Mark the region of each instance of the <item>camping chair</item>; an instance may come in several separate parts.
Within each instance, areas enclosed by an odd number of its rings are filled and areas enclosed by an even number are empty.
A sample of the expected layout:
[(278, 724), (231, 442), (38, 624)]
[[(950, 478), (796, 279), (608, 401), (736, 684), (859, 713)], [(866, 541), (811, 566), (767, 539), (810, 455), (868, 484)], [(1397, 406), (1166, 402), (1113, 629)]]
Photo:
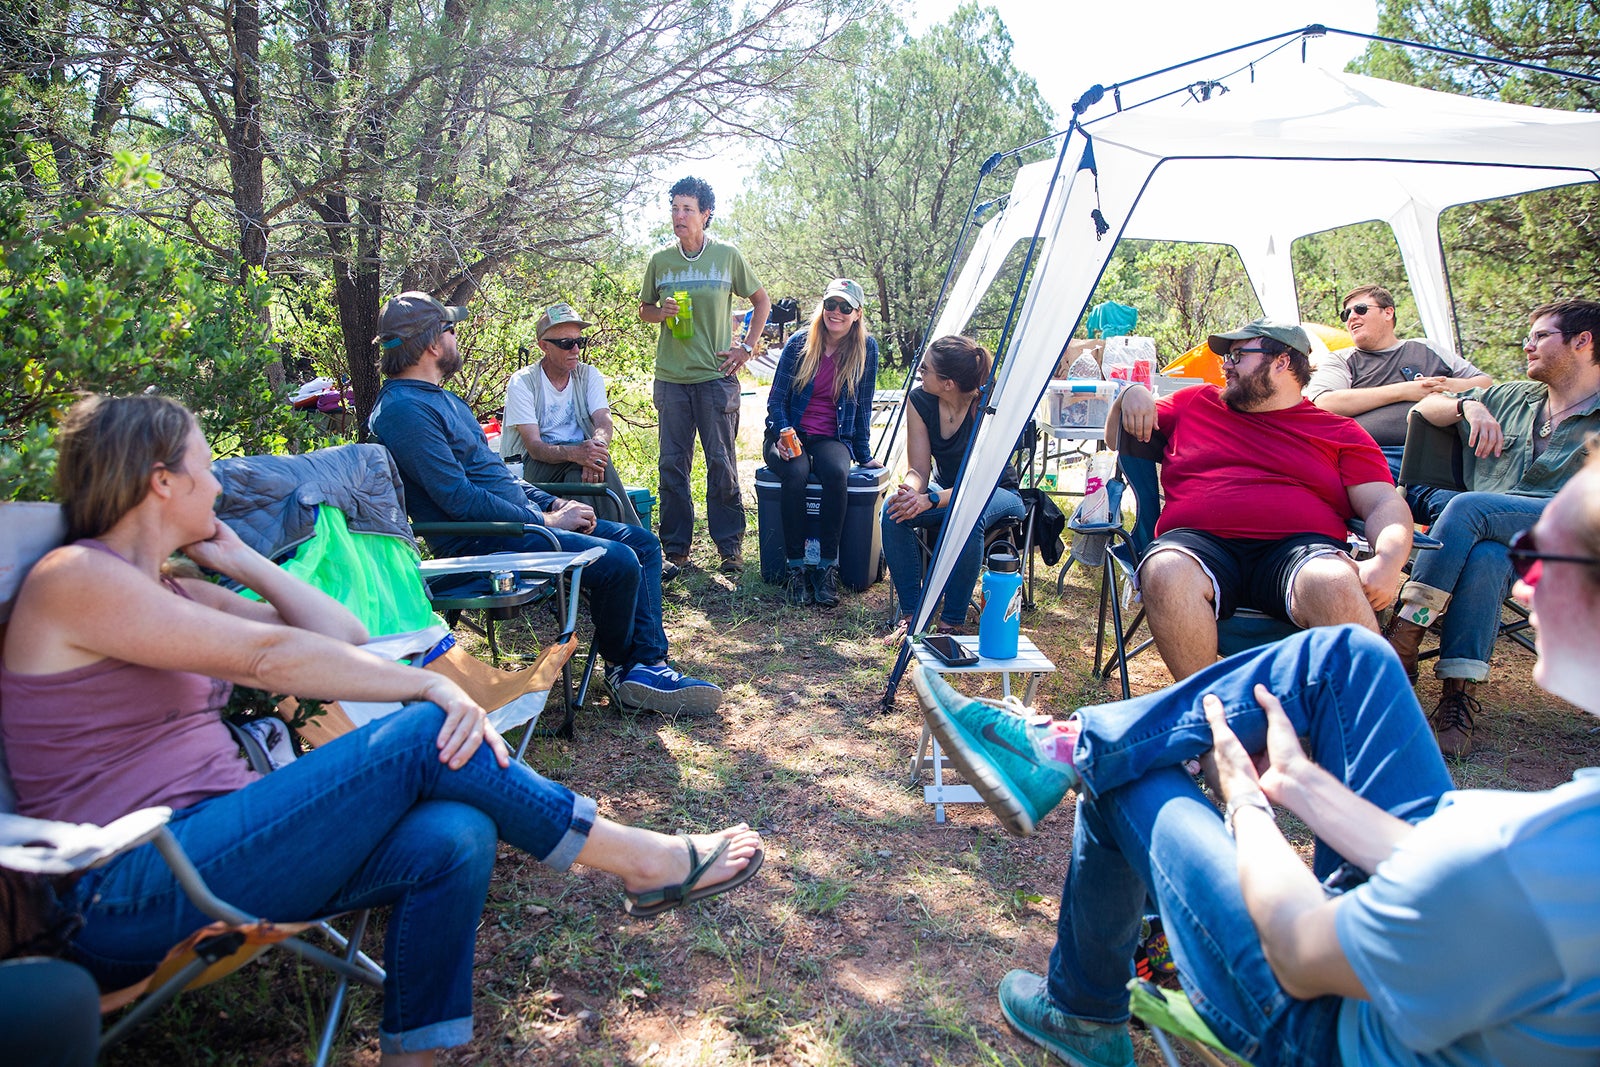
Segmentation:
[[(1400, 482), (1406, 486), (1431, 486), (1458, 491), (1470, 490), (1465, 477), (1464, 448), (1460, 435), (1454, 427), (1437, 427), (1412, 411), (1408, 419), (1402, 462)], [(1537, 654), (1528, 609), (1512, 596), (1506, 596), (1502, 603), (1502, 617), (1498, 636), (1512, 641), (1528, 651)], [(1419, 654), (1418, 660), (1436, 658), (1440, 653), (1436, 647)]]
[[(422, 561), (404, 514), (398, 473), (387, 450), (378, 445), (345, 445), (296, 456), (260, 456), (218, 460), (212, 467), (223, 487), (217, 515), (258, 551), (346, 605), (378, 640), (370, 643), (374, 651), (423, 664), (447, 653), (454, 640), (432, 612), (475, 609), (503, 611), (549, 598), (565, 607), (563, 631), (525, 675), (504, 675), (526, 687), (496, 685), (508, 702), (492, 710), (490, 721), (501, 732), (525, 726), (516, 757), (523, 758), (549, 694), (539, 686), (558, 669), (564, 671), (575, 647), (576, 617), (582, 570), (601, 553), (530, 553)], [(480, 582), (481, 593), (433, 597), (431, 581)], [(494, 591), (488, 574), (506, 574), (507, 589)], [(569, 737), (576, 709), (569, 703), (562, 729)]]
[[(457, 558), (455, 562), (470, 561), (477, 564), (476, 577), (464, 582), (444, 576), (457, 573), (452, 566), (430, 560), (422, 564), (434, 608), (442, 612), (451, 629), (462, 622), (487, 638), (494, 661), (498, 664), (499, 649), (495, 631), (497, 622), (513, 617), (529, 602), (516, 589), (510, 594), (496, 593), (484, 579), (484, 571), (506, 571), (505, 559), (524, 558), (530, 554), (494, 553)], [(558, 540), (548, 528), (536, 523), (495, 522), (432, 522), (411, 524), (414, 536), (426, 539), (438, 536), (507, 537), (537, 536), (549, 542), (550, 552), (535, 555), (563, 554)], [(578, 685), (574, 688), (569, 665), (562, 669), (562, 682), (565, 713), (562, 725), (551, 733), (562, 738), (573, 738), (576, 713), (585, 705), (597, 664), (597, 647), (592, 641)], [(549, 602), (561, 628), (560, 642), (576, 636), (581, 583), (574, 581), (568, 589), (564, 575), (555, 575), (555, 596)], [(620, 506), (615, 493), (603, 484), (579, 483), (534, 483), (536, 487), (562, 498), (606, 497)], [(464, 612), (480, 611), (481, 623), (474, 625)], [(600, 550), (589, 550), (597, 559)]]
[(1152, 1035), (1169, 1067), (1183, 1067), (1172, 1047), (1171, 1039), (1175, 1039), (1208, 1067), (1250, 1067), (1249, 1063), (1228, 1049), (1199, 1015), (1184, 992), (1163, 988), (1146, 980), (1135, 978), (1128, 983), (1131, 1013), (1136, 1020), (1144, 1024)]
[[(339, 934), (327, 920), (282, 924), (243, 912), (214, 896), (165, 825), (172, 812), (163, 806), (134, 812), (103, 828), (33, 819), (14, 814), (15, 795), (0, 751), (0, 866), (33, 881), (75, 876), (129, 849), (153, 842), (194, 907), (214, 921), (175, 946), (155, 974), (130, 988), (102, 996), (101, 1012), (111, 1012), (143, 998), (100, 1037), (102, 1053), (182, 991), (221, 979), (275, 944), (338, 976), (324, 1019), (315, 1063), (320, 1067), (329, 1061), (352, 981), (381, 990), (384, 970), (359, 950), (370, 912), (355, 912), (349, 937)], [(0, 562), (0, 641), (16, 592), (33, 563), (62, 541), (64, 525), (58, 505), (39, 503), (0, 503), (0, 523), (5, 549)], [(300, 935), (317, 931), (331, 940), (338, 955), (306, 942)], [(67, 940), (72, 928), (68, 925), (45, 930), (49, 940)], [(246, 749), (256, 771), (270, 770), (258, 750)]]

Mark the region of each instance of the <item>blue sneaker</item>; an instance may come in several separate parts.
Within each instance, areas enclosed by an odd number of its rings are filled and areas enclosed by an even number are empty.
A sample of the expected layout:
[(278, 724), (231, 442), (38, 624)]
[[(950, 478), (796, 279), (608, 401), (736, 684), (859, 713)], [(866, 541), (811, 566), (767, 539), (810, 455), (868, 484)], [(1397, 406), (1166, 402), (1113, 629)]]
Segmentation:
[(1036, 723), (1007, 709), (967, 698), (950, 687), (936, 671), (925, 668), (913, 672), (913, 683), (929, 727), (952, 764), (977, 791), (1010, 833), (1023, 837), (1033, 835), (1038, 824), (1080, 780), (1067, 764), (1042, 760), (1036, 752), (1031, 733), (1049, 726), (1047, 717)]
[(1020, 1034), (1074, 1067), (1133, 1067), (1135, 1061), (1131, 1038), (1126, 1024), (1104, 1024), (1079, 1019), (1058, 1009), (1050, 999), (1045, 978), (1021, 969), (1010, 971), (1002, 981), (998, 993), (999, 1003), (1008, 1022)]
[(611, 687), (621, 705), (630, 710), (647, 710), (669, 715), (682, 714), (695, 715), (713, 712), (721, 705), (723, 694), (719, 687), (706, 681), (685, 675), (667, 665), (655, 666), (637, 665), (617, 673)]

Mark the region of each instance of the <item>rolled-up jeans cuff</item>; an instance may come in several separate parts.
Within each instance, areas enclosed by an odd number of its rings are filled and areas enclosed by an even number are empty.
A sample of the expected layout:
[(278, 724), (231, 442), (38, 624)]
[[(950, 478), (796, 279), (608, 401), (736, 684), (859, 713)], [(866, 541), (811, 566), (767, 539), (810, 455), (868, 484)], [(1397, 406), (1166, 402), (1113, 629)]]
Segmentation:
[(540, 858), (543, 864), (557, 871), (564, 871), (570, 868), (585, 844), (597, 818), (597, 805), (595, 799), (575, 794), (571, 821), (565, 834), (547, 856)]
[(472, 1036), (472, 1020), (470, 1016), (441, 1021), (397, 1034), (392, 1034), (379, 1030), (380, 1051), (385, 1054), (401, 1054), (456, 1047), (468, 1043)]
[(1487, 681), (1489, 674), (1489, 664), (1484, 661), (1466, 658), (1439, 658), (1435, 670), (1436, 677), (1443, 679), (1462, 679), (1478, 682)]

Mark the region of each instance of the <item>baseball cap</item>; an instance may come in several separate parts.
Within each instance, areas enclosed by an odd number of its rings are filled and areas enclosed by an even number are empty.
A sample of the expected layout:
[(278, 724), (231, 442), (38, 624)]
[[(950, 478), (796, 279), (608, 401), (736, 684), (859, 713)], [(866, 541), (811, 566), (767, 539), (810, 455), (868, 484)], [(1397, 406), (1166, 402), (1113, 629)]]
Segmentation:
[(377, 337), (373, 340), (386, 349), (393, 348), (439, 325), (459, 322), (468, 318), (470, 312), (464, 307), (445, 305), (428, 293), (417, 291), (407, 291), (387, 300), (380, 312)]
[(1230, 342), (1255, 338), (1269, 338), (1284, 344), (1308, 356), (1311, 352), (1311, 343), (1305, 330), (1297, 324), (1277, 322), (1265, 319), (1257, 319), (1240, 328), (1230, 332), (1212, 335), (1208, 339), (1207, 343), (1212, 352), (1219, 356), (1227, 354)]
[(575, 323), (582, 328), (588, 328), (594, 324), (583, 319), (569, 304), (562, 302), (553, 305), (546, 309), (536, 323), (536, 339), (542, 340), (547, 332), (556, 324)]
[(830, 281), (823, 295), (824, 301), (829, 297), (837, 296), (844, 297), (857, 310), (861, 309), (864, 303), (864, 293), (862, 288), (856, 281), (849, 279), (840, 278)]

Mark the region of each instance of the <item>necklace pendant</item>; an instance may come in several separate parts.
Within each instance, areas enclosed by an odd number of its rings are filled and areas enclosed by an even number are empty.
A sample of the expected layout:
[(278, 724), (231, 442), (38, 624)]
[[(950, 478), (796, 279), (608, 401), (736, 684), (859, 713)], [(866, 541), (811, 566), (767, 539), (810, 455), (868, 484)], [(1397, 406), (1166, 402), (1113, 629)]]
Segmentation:
[(1551, 422), (1548, 418), (1538, 429), (1538, 436), (1541, 438), (1548, 438), (1552, 431), (1552, 426)]

